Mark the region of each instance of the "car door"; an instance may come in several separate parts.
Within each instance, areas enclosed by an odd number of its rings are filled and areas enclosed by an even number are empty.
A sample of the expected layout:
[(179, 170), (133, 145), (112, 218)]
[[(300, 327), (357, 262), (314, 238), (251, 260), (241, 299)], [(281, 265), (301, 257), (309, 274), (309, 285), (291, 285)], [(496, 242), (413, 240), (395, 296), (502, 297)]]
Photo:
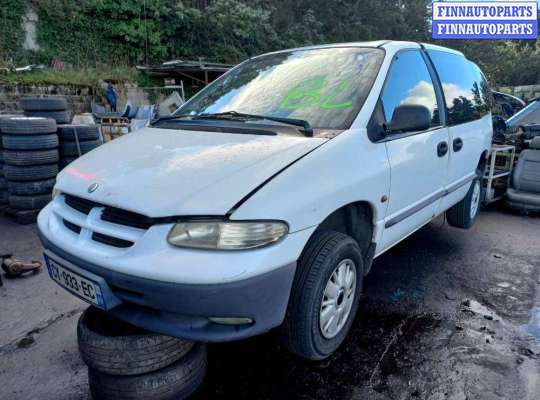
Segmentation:
[(492, 129), (492, 122), (490, 114), (491, 97), (489, 88), (485, 79), (478, 67), (459, 54), (436, 50), (428, 50), (427, 53), (434, 66), (440, 80), (445, 101), (447, 120), (447, 124), (449, 128), (449, 165), (446, 186), (447, 195), (441, 201), (439, 212), (443, 212), (464, 198), (470, 186), (470, 182), (474, 179), (481, 155), (486, 148), (486, 139), (490, 141)]
[(406, 50), (398, 53), (395, 57), (388, 73), (385, 85), (380, 96), (380, 103), (386, 125), (391, 121), (394, 110), (401, 105), (420, 105), (429, 109), (431, 116), (431, 127), (425, 131), (390, 134), (385, 135), (384, 140), (391, 170), (391, 184), (382, 242), (381, 251), (385, 250), (431, 220), (435, 215), (444, 192), (444, 187), (448, 165), (448, 129), (443, 125), (444, 114), (439, 113), (442, 97), (439, 88), (434, 85), (434, 72), (426, 63), (425, 56), (418, 50)]

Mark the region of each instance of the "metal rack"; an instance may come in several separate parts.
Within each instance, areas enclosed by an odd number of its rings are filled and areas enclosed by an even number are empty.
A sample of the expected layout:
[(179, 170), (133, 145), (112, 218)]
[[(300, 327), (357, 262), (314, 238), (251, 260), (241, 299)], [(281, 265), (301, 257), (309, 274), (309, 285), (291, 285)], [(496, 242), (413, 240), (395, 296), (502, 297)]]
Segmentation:
[(484, 175), (483, 179), (485, 190), (484, 204), (488, 204), (497, 201), (503, 197), (509, 184), (513, 169), (515, 157), (515, 146), (509, 145), (492, 145), (489, 156), (488, 163), (488, 167)]

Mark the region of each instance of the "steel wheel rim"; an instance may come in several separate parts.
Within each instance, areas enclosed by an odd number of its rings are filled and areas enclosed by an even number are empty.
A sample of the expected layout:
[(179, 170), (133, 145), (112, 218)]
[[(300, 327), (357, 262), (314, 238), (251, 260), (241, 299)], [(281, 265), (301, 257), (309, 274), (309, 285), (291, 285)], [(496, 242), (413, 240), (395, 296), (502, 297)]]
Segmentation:
[(354, 302), (356, 287), (356, 266), (353, 260), (349, 259), (344, 259), (339, 263), (330, 276), (325, 287), (320, 307), (319, 318), (319, 327), (323, 336), (327, 339), (331, 339), (339, 334), (347, 322)]
[(478, 210), (480, 201), (480, 194), (481, 190), (480, 189), (480, 185), (478, 181), (476, 181), (474, 185), (471, 204), (470, 217), (471, 219), (474, 218)]

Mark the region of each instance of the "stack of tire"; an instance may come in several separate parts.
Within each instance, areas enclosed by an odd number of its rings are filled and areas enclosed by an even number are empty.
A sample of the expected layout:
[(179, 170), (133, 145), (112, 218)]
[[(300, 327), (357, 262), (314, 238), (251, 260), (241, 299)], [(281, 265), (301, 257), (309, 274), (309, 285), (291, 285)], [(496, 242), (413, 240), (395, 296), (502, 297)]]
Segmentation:
[(24, 112), (24, 115), (28, 117), (33, 117), (50, 118), (56, 121), (57, 124), (70, 124), (72, 116), (71, 112), (68, 108), (67, 100), (63, 97), (55, 96), (50, 96), (48, 97), (25, 97), (20, 100), (20, 105)]
[(60, 169), (62, 169), (77, 158), (82, 155), (92, 150), (100, 145), (100, 131), (98, 125), (83, 125), (65, 124), (63, 125), (58, 125), (58, 134), (60, 142)]
[(0, 119), (0, 129), (2, 133), (3, 159), (5, 164), (3, 170), (7, 185), (8, 193), (8, 202), (9, 208), (20, 211), (38, 210), (44, 207), (51, 199), (51, 195), (58, 169), (58, 137), (56, 133), (56, 124), (54, 120), (49, 118), (23, 117), (13, 117), (6, 119)]
[(79, 350), (83, 361), (87, 364), (90, 389), (93, 400), (149, 400), (184, 399), (191, 395), (200, 385), (204, 379), (207, 366), (206, 349), (203, 344), (195, 343), (146, 331), (116, 319), (94, 307), (89, 307), (80, 317), (77, 328)]

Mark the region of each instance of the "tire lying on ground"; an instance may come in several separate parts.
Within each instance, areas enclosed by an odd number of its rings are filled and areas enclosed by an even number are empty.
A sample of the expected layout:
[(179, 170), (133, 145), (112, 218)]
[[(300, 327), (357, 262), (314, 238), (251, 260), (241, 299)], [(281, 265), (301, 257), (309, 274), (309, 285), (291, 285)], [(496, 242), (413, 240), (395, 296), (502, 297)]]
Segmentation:
[(22, 210), (31, 210), (40, 209), (44, 207), (52, 200), (51, 194), (44, 194), (32, 196), (21, 196), (8, 194), (8, 202), (9, 206), (15, 209)]
[(20, 104), (21, 108), (25, 111), (62, 111), (67, 109), (67, 100), (62, 97), (54, 97), (26, 97), (20, 99)]
[[(61, 142), (60, 148), (60, 152), (63, 157), (68, 156), (78, 156), (79, 154), (76, 142), (66, 142)], [(97, 140), (92, 140), (90, 141), (83, 141), (79, 142), (80, 150), (81, 150), (81, 154), (85, 154), (92, 150), (100, 145), (100, 142)]]
[(8, 181), (35, 181), (42, 180), (50, 178), (54, 178), (58, 173), (58, 168), (57, 164), (53, 164), (49, 165), (27, 166), (17, 166), (5, 165), (4, 170), (5, 176)]
[(54, 133), (56, 132), (56, 123), (54, 119), (48, 118), (40, 118), (18, 117), (10, 117), (12, 118), (0, 119), (0, 130), (3, 135), (40, 135)]
[(2, 139), (3, 147), (10, 150), (41, 150), (57, 148), (59, 143), (57, 134), (56, 133), (52, 134), (31, 136), (22, 136), (3, 135)]
[(157, 371), (141, 375), (129, 376), (117, 376), (104, 374), (90, 368), (88, 372), (90, 389), (93, 398), (103, 400), (167, 400), (171, 399), (180, 400), (185, 399), (193, 393), (201, 384), (206, 373), (207, 363), (205, 345), (198, 343), (190, 350), (186, 356), (175, 363)]
[(100, 135), (99, 126), (97, 125), (76, 125), (69, 124), (65, 125), (58, 125), (57, 130), (60, 140), (65, 141), (75, 141), (75, 135), (77, 135), (79, 141), (95, 140), (99, 139)]
[(95, 371), (111, 375), (120, 375), (124, 376), (144, 374), (159, 370), (172, 364), (184, 357), (194, 346), (193, 342), (149, 332), (118, 320), (91, 306), (80, 317), (77, 328), (79, 350), (83, 360), (89, 367)]
[(57, 124), (69, 124), (71, 121), (71, 112), (66, 110), (62, 111), (24, 111), (24, 115), (28, 117), (33, 117), (50, 118), (56, 121)]
[(42, 194), (50, 194), (52, 191), (56, 180), (53, 178), (44, 180), (25, 182), (7, 182), (7, 190), (10, 195), (29, 196), (37, 195)]
[(9, 165), (18, 165), (20, 166), (33, 165), (50, 164), (58, 162), (59, 158), (58, 150), (52, 149), (53, 150), (31, 151), (16, 151), (6, 150), (4, 153), (5, 159), (5, 163)]

